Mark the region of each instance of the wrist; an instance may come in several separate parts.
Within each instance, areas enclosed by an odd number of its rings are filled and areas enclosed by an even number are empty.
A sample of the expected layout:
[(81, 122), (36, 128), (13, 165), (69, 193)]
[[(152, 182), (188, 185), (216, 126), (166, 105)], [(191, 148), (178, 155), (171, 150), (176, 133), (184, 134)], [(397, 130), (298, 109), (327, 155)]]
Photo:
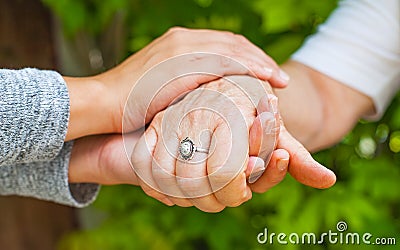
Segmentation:
[(109, 133), (115, 132), (115, 128), (113, 114), (114, 106), (112, 102), (112, 97), (104, 83), (93, 77), (84, 77), (80, 78), (64, 77), (68, 89), (70, 101), (70, 115), (67, 133), (65, 140), (66, 141), (82, 137), (89, 135)]
[(142, 134), (142, 130), (125, 136), (123, 141), (122, 135), (101, 135), (85, 137), (74, 141), (74, 142), (69, 163), (68, 178), (69, 183), (95, 183), (105, 185), (125, 184), (138, 185), (138, 179), (130, 164), (129, 158), (126, 154), (126, 150), (132, 151), (132, 149), (128, 150), (125, 146), (134, 147)]
[(98, 183), (95, 169), (98, 164), (98, 156), (96, 156), (97, 149), (98, 145), (91, 143), (90, 144), (86, 143), (88, 137), (74, 141), (71, 153), (71, 155), (69, 162), (68, 177), (68, 183)]

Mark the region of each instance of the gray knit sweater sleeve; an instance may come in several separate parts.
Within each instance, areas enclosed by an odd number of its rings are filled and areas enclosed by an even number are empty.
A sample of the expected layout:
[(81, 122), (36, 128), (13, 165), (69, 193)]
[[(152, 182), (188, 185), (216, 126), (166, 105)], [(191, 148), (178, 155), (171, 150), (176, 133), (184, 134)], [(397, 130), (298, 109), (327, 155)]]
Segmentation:
[(69, 117), (69, 99), (67, 87), (63, 79), (57, 72), (33, 69), (12, 70), (0, 69), (0, 195), (17, 195), (28, 196), (78, 207), (83, 207), (94, 200), (98, 192), (99, 186), (95, 184), (68, 184), (68, 166), (72, 143), (64, 143)]

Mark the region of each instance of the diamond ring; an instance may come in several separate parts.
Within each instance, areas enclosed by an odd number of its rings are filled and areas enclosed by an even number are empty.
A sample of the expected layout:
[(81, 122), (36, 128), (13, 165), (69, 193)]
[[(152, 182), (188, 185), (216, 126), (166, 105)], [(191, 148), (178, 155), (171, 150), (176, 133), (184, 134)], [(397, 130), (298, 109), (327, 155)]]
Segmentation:
[(188, 137), (185, 138), (185, 139), (180, 142), (180, 145), (178, 151), (180, 155), (183, 160), (191, 160), (193, 157), (195, 152), (205, 153), (208, 154), (210, 150), (201, 148), (195, 146), (194, 142)]

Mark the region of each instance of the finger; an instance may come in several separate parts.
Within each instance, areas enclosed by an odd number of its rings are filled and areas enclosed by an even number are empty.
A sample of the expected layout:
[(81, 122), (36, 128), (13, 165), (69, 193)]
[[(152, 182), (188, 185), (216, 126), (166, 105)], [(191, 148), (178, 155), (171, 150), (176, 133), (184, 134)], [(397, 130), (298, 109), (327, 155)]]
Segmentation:
[(259, 114), (265, 112), (278, 113), (278, 98), (273, 94), (269, 94), (262, 96), (259, 101), (257, 107), (257, 113)]
[(171, 206), (174, 204), (168, 197), (161, 193), (157, 191), (159, 188), (155, 182), (152, 177), (151, 169), (153, 154), (157, 141), (157, 135), (155, 131), (152, 127), (150, 127), (140, 139), (136, 145), (132, 154), (131, 161), (133, 169), (138, 177), (139, 184), (147, 195), (154, 198), (167, 205)]
[(245, 171), (246, 178), (247, 178), (249, 183), (253, 183), (262, 175), (265, 170), (266, 169), (264, 160), (258, 157), (252, 156), (250, 156), (249, 159), (246, 170)]
[(271, 94), (267, 94), (267, 95), (262, 96), (259, 101), (257, 107), (257, 114), (260, 114), (264, 112), (269, 112), (274, 114), (275, 119), (276, 141), (278, 140), (280, 127), (281, 125), (281, 118), (279, 114), (278, 107), (278, 99), (275, 95)]
[(214, 68), (213, 73), (216, 69), (220, 75), (225, 76), (229, 75), (246, 74), (258, 78), (262, 80), (268, 80), (275, 83), (280, 81), (273, 78), (275, 77), (276, 79), (277, 73), (275, 72), (279, 71), (279, 67), (274, 64), (270, 62), (267, 62), (261, 58), (252, 50), (247, 47), (237, 43), (227, 42), (229, 43), (221, 44), (217, 47), (211, 43), (205, 43), (203, 47), (205, 51), (210, 51), (208, 52), (214, 53), (219, 56), (218, 60), (214, 60), (215, 65), (219, 66), (218, 68)]
[(236, 207), (251, 199), (252, 197), (252, 192), (249, 186), (248, 187), (246, 176), (244, 172), (242, 172), (234, 178), (230, 183), (223, 188), (216, 192), (215, 195), (217, 197), (218, 201), (225, 205), (225, 206), (232, 207)]
[[(245, 50), (248, 49), (248, 53), (245, 54), (249, 56), (254, 56), (256, 55), (262, 59), (264, 63), (262, 66), (262, 68), (271, 70), (272, 75), (267, 79), (262, 80), (269, 80), (272, 86), (278, 88), (282, 88), (286, 87), (290, 80), (288, 75), (284, 71), (280, 69), (276, 62), (261, 49), (249, 41), (248, 39), (241, 35), (236, 35), (236, 40), (234, 46), (239, 46)], [(243, 54), (240, 50), (236, 50), (239, 54)], [(263, 78), (258, 77), (261, 79)], [(257, 71), (257, 69), (254, 70)]]
[[(226, 207), (218, 202), (212, 191), (207, 175), (206, 162), (208, 155), (207, 153), (199, 152), (195, 152), (193, 158), (189, 160), (178, 159), (176, 165), (176, 173), (178, 181), (178, 185), (187, 198), (190, 199), (191, 203), (199, 209), (205, 212), (220, 212)], [(188, 136), (192, 138), (196, 146), (212, 151), (210, 147), (211, 137), (211, 132), (206, 130), (200, 131), (196, 136), (196, 131), (190, 130)], [(195, 125), (190, 126), (193, 128), (199, 127)], [(201, 124), (199, 129), (201, 130)]]
[(273, 129), (275, 134), (275, 142), (277, 142), (279, 135), (281, 123), (281, 119), (278, 110), (278, 99), (275, 95), (271, 94), (267, 94), (267, 95), (262, 96), (259, 101), (257, 107), (257, 113), (258, 115), (264, 113), (264, 112), (271, 113), (274, 115), (274, 125), (275, 125)]
[(248, 142), (247, 127), (240, 127), (241, 122), (235, 122), (231, 121), (229, 126), (225, 123), (217, 127), (214, 132), (211, 143), (211, 148), (216, 149), (209, 157), (207, 161), (207, 170), (211, 186), (219, 202), (226, 206), (237, 206), (250, 199), (252, 194), (251, 191), (247, 185), (246, 176), (244, 171), (248, 161)]
[(171, 135), (168, 130), (163, 130), (163, 133), (159, 135), (155, 150), (151, 169), (154, 180), (162, 193), (168, 196), (171, 201), (175, 204), (182, 207), (189, 207), (193, 205), (188, 199), (184, 199), (184, 195), (179, 188), (177, 183), (175, 165), (176, 165), (177, 149), (179, 145), (179, 141), (177, 140), (176, 136)]
[[(273, 109), (272, 105), (277, 105), (272, 103), (277, 98), (272, 95), (268, 95), (261, 98), (258, 105), (257, 110), (259, 114), (255, 119), (250, 129), (249, 136), (249, 156), (258, 156), (264, 162), (268, 164), (272, 153), (275, 147), (278, 134), (279, 134), (279, 125), (277, 121), (276, 116), (272, 113)], [(252, 171), (248, 177), (249, 183), (253, 183), (261, 176), (263, 169), (259, 168)]]
[[(261, 193), (265, 192), (282, 181), (286, 175), (289, 162), (289, 153), (282, 149), (276, 149), (272, 154), (272, 156), (267, 168), (258, 179), (258, 180), (250, 185), (251, 190), (255, 192)], [(257, 158), (258, 159), (253, 161), (261, 161), (261, 159)], [(250, 157), (255, 158), (257, 157)]]
[[(234, 53), (233, 57), (235, 58), (239, 55), (245, 55), (249, 57), (250, 62), (255, 61), (261, 60), (262, 61), (259, 65), (263, 68), (272, 69), (272, 75), (269, 79), (273, 87), (279, 88), (286, 87), (289, 81), (289, 77), (287, 73), (280, 69), (276, 62), (261, 49), (249, 41), (248, 39), (241, 35), (232, 34), (231, 32), (211, 31), (215, 34), (206, 37), (211, 37), (215, 39), (215, 43), (206, 43), (209, 44), (217, 44), (223, 41), (227, 42), (229, 46), (222, 46), (225, 50), (220, 53), (224, 53), (227, 47)], [(206, 33), (210, 33), (210, 30), (199, 30), (201, 35), (201, 32)], [(251, 65), (248, 65), (245, 60), (245, 65), (247, 65), (251, 68)], [(257, 69), (254, 70), (256, 73)]]
[(336, 181), (336, 177), (334, 173), (330, 170), (325, 167), (314, 160), (309, 152), (305, 149), (303, 145), (299, 143), (296, 139), (292, 137), (288, 131), (282, 126), (280, 136), (277, 147), (284, 149), (288, 151), (290, 155), (289, 173), (298, 181), (306, 185), (316, 188), (327, 188), (332, 186)]
[(244, 50), (242, 54), (233, 54), (233, 52), (225, 52), (224, 48), (216, 49), (214, 53), (212, 52), (213, 46), (208, 43), (204, 45), (204, 49), (208, 53), (195, 53), (187, 63), (191, 64), (192, 67), (188, 68), (193, 72), (204, 72), (207, 74), (198, 74), (199, 78), (198, 81), (202, 83), (211, 81), (223, 76), (236, 75), (248, 75), (259, 79), (275, 83), (278, 82), (272, 78), (277, 75), (276, 71), (280, 70), (279, 69), (270, 64), (264, 62), (257, 57), (249, 58), (251, 52)]
[[(261, 146), (261, 152), (269, 152), (270, 157), (273, 149), (275, 149), (276, 145), (278, 141), (280, 130), (282, 122), (281, 123), (281, 118), (278, 111), (278, 98), (274, 95), (268, 94), (262, 97), (258, 103), (257, 108), (257, 114), (261, 114), (265, 112), (271, 113), (275, 116), (273, 120), (265, 120), (266, 123), (261, 123), (266, 125), (262, 128), (267, 128), (264, 132), (264, 134), (268, 134), (266, 141), (264, 145), (268, 145), (267, 142), (274, 143), (273, 147), (271, 151), (268, 151), (268, 148)], [(261, 155), (266, 163), (268, 163), (268, 158), (264, 156), (268, 154)], [(274, 126), (271, 130), (268, 131), (268, 126)], [(272, 138), (274, 134), (276, 138)]]
[[(230, 32), (215, 31), (207, 30), (192, 30), (180, 28), (177, 28), (165, 35), (166, 45), (170, 45), (171, 41), (179, 44), (180, 50), (183, 53), (192, 52), (194, 47), (199, 51), (204, 51), (234, 58), (239, 61), (248, 68), (252, 69), (260, 79), (270, 80), (275, 87), (282, 87), (286, 86), (286, 81), (280, 77), (280, 74), (276, 73), (273, 74), (274, 71), (279, 72), (279, 68), (272, 58), (266, 55), (262, 50), (240, 35), (236, 35)], [(231, 73), (225, 72), (229, 74), (238, 74), (239, 72)], [(208, 40), (202, 42), (205, 36)], [(183, 40), (185, 44), (180, 44)]]
[(252, 125), (250, 129), (249, 136), (249, 156), (257, 156), (261, 158), (265, 161), (267, 161), (269, 157), (275, 146), (276, 129), (275, 122), (275, 118), (273, 114), (268, 112), (264, 112), (257, 116)]
[[(257, 156), (265, 162), (268, 163), (271, 155), (275, 147), (275, 119), (273, 114), (265, 112), (257, 116), (255, 120), (250, 129), (249, 138), (249, 156)], [(262, 173), (263, 169), (254, 169), (248, 177), (249, 183), (254, 183), (257, 179)]]

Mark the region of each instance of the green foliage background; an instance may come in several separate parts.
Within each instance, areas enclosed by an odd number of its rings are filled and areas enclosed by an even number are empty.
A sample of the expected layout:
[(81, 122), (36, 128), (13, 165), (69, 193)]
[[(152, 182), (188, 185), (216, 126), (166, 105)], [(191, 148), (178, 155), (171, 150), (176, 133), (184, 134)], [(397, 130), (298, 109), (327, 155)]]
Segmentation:
[[(270, 232), (298, 233), (307, 232), (321, 233), (336, 229), (336, 223), (342, 220), (348, 223), (348, 232), (369, 232), (376, 237), (396, 237), (398, 246), (400, 242), (400, 127), (400, 97), (397, 96), (383, 118), (377, 122), (361, 122), (339, 145), (314, 155), (319, 161), (335, 171), (338, 176), (338, 183), (330, 190), (317, 190), (300, 185), (288, 175), (283, 183), (265, 194), (257, 195), (249, 202), (238, 208), (229, 208), (218, 214), (206, 214), (193, 208), (167, 207), (146, 196), (138, 187), (125, 186), (103, 187), (97, 200), (82, 219), (89, 221), (92, 226), (69, 235), (59, 244), (61, 249), (266, 249), (366, 249), (366, 246), (326, 245), (307, 246), (299, 245), (259, 245), (255, 237), (267, 227)], [(125, 57), (138, 50), (173, 26), (230, 30), (244, 35), (281, 63), (301, 45), (305, 37), (316, 30), (317, 25), (324, 21), (337, 4), (337, 1), (297, 0), (233, 0), (229, 1), (215, 0), (142, 0), (43, 0), (61, 21), (66, 37), (72, 38), (80, 32), (97, 38), (109, 24), (114, 16), (122, 13), (126, 31), (124, 53)], [(367, 249), (397, 249), (392, 246), (371, 246)]]

